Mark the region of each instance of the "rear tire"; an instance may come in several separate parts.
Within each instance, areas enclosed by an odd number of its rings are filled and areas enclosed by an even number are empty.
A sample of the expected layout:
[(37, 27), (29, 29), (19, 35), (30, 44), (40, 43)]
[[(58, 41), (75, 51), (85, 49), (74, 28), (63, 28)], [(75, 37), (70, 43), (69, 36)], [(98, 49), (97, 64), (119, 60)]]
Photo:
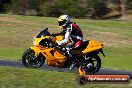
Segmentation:
[[(91, 56), (91, 62), (92, 60), (91, 64), (93, 65), (92, 69), (90, 69), (86, 66), (82, 66), (82, 68), (86, 73), (87, 74), (93, 74), (99, 71), (99, 70), (101, 66), (101, 60), (99, 56), (98, 55), (95, 55)], [(88, 61), (87, 66), (89, 63)], [(93, 62), (96, 61), (96, 63)]]
[(98, 72), (101, 66), (101, 60), (99, 56), (98, 55), (94, 55), (93, 58), (97, 60), (97, 64), (95, 68), (94, 69), (93, 73), (94, 73)]
[(35, 57), (35, 52), (30, 48), (28, 49), (23, 53), (22, 57), (22, 61), (23, 65), (29, 68), (39, 68), (45, 63), (45, 59), (43, 55), (41, 54), (38, 55), (40, 56)]

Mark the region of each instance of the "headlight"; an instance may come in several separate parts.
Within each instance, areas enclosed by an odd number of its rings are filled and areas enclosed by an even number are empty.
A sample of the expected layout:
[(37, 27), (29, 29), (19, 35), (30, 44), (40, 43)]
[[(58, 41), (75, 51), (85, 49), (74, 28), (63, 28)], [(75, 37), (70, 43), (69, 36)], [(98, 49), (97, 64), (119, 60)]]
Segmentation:
[(33, 45), (36, 45), (36, 42), (34, 37), (33, 41)]

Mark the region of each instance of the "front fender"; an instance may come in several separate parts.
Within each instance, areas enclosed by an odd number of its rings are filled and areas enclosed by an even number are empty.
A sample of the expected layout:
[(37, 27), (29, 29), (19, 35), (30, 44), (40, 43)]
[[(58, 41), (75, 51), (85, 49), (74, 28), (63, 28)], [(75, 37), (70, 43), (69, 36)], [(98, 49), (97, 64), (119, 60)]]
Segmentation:
[(39, 54), (40, 52), (40, 49), (38, 47), (34, 46), (33, 47), (29, 47), (33, 50), (34, 50), (36, 58)]

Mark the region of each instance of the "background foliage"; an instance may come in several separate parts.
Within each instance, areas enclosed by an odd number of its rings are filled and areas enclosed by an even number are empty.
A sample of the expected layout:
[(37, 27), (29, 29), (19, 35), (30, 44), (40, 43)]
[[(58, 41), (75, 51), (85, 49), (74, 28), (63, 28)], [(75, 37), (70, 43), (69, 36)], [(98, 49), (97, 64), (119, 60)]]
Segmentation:
[[(57, 17), (62, 14), (68, 14), (73, 17), (77, 17), (94, 18), (106, 18), (110, 16), (121, 15), (120, 8), (120, 1), (122, 0), (0, 0), (0, 12), (8, 12), (13, 14), (26, 15), (30, 15), (47, 16), (52, 16)], [(125, 5), (127, 6), (125, 6), (127, 10), (131, 10), (132, 8), (132, 0), (126, 0)], [(114, 12), (116, 11), (116, 15), (115, 13), (111, 15), (107, 16), (107, 14)], [(110, 6), (111, 4), (115, 6), (111, 7)], [(114, 9), (114, 11), (113, 12), (113, 8), (116, 8), (118, 9)], [(131, 13), (130, 11), (129, 13)]]

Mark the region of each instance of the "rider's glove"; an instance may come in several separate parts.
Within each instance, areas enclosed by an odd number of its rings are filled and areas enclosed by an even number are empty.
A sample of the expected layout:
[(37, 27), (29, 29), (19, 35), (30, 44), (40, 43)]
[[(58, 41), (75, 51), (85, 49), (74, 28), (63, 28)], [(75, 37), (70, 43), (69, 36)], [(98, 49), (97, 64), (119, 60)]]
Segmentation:
[(51, 36), (54, 37), (57, 35), (53, 33), (52, 32)]

